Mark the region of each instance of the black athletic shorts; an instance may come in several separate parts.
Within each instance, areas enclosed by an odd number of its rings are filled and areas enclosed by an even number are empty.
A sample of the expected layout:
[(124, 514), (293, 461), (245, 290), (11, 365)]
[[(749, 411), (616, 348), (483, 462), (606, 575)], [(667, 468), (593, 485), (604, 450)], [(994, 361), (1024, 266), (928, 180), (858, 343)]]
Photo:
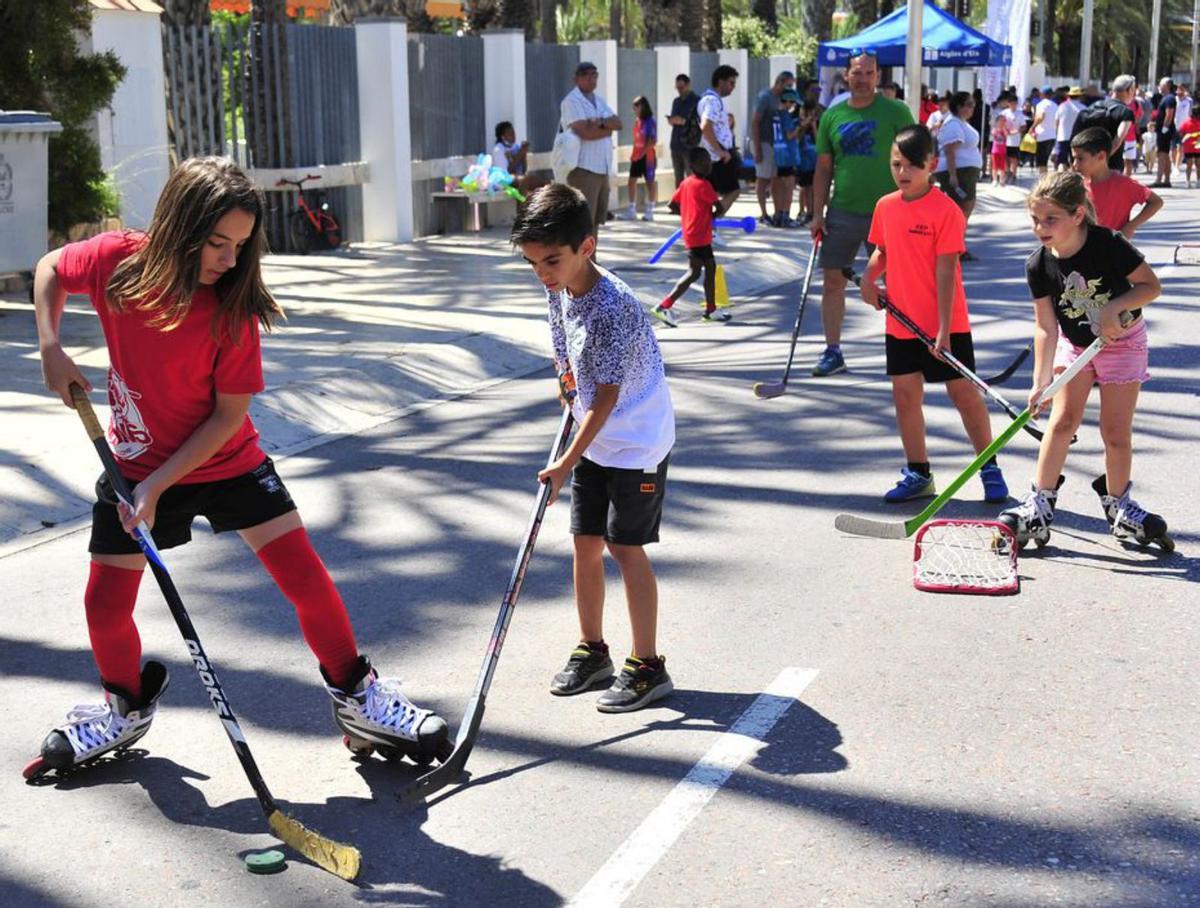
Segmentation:
[(689, 266), (693, 267), (706, 266), (715, 266), (715, 257), (712, 245), (706, 245), (700, 247), (688, 248), (687, 252), (689, 260)]
[(1021, 153), (1018, 145), (1006, 145), (1006, 149), (1005, 153), (1008, 160), (1018, 159)]
[(1156, 148), (1159, 153), (1169, 153), (1172, 146), (1172, 141), (1176, 135), (1173, 129), (1166, 132), (1156, 131)]
[(624, 469), (601, 466), (583, 457), (573, 470), (570, 532), (574, 535), (602, 536), (607, 542), (623, 545), (639, 546), (658, 541), (669, 461), (669, 454), (654, 470)]
[[(229, 479), (171, 486), (160, 497), (151, 534), (158, 549), (168, 549), (191, 541), (191, 525), (197, 516), (205, 516), (215, 533), (250, 528), (295, 510), (296, 506), (268, 456), (255, 470)], [(141, 553), (138, 544), (122, 527), (116, 505), (116, 496), (106, 475), (102, 475), (96, 484), (97, 501), (93, 504), (93, 519), (89, 551), (95, 554), (117, 555)]]
[(815, 171), (807, 170), (797, 170), (796, 175), (797, 181), (797, 185), (802, 188), (812, 187)]
[(737, 155), (732, 153), (728, 161), (712, 160), (710, 173), (707, 178), (718, 194), (723, 196), (740, 189), (740, 184), (738, 175), (741, 163)]
[(783, 166), (785, 167), (778, 167), (776, 171), (776, 176), (780, 178), (785, 178), (794, 177), (797, 171), (795, 167)]
[[(916, 339), (900, 339), (888, 334), (886, 338), (886, 372), (889, 376), (909, 374), (919, 372), (923, 374), (925, 381), (939, 383), (963, 377), (947, 363), (935, 358), (923, 341)], [(971, 332), (951, 333), (950, 342), (950, 352), (968, 369), (975, 372), (975, 364)]]

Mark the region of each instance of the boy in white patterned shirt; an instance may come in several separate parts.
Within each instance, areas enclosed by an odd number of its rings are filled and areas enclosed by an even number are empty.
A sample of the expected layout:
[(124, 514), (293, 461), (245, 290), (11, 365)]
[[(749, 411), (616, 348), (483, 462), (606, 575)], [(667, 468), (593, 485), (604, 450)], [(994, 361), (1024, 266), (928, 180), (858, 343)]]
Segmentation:
[(583, 692), (613, 676), (613, 664), (603, 637), (604, 553), (606, 547), (619, 566), (624, 581), (633, 639), (632, 654), (596, 706), (601, 712), (628, 712), (669, 695), (674, 688), (656, 644), (657, 581), (643, 546), (658, 540), (669, 457), (674, 441), (674, 415), (657, 339), (638, 299), (624, 283), (598, 268), (592, 260), (596, 239), (586, 199), (577, 189), (554, 183), (535, 192), (513, 225), (512, 238), (547, 290), (548, 318), (558, 375), (570, 372), (578, 393), (571, 404), (579, 428), (565, 454), (538, 475), (551, 484), (551, 503), (572, 471), (571, 531), (574, 537), (574, 580), (581, 639), (562, 671), (552, 680), (551, 693), (564, 696)]

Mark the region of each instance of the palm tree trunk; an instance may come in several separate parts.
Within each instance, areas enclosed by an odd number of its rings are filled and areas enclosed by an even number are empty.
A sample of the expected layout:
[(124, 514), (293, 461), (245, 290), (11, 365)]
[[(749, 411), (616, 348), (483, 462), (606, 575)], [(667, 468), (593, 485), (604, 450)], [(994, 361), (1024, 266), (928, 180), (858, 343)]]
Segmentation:
[(778, 29), (778, 21), (776, 0), (753, 0), (752, 5), (752, 14), (756, 17), (763, 21), (769, 31), (774, 34)]
[(806, 30), (819, 41), (826, 41), (831, 37), (832, 25), (832, 17), (835, 6), (835, 0), (805, 0), (804, 15)]
[[(701, 51), (704, 47), (705, 7), (705, 0), (683, 0), (681, 6), (679, 40), (687, 43), (692, 51)], [(714, 4), (719, 4), (719, 0), (711, 0)]]
[[(189, 156), (224, 152), (223, 126), (217, 113), (219, 107), (214, 92), (220, 92), (220, 74), (211, 33), (211, 15), (208, 0), (163, 0), (162, 26), (171, 31), (170, 40), (163, 43), (164, 71), (175, 78), (168, 77), (166, 88), (169, 156), (172, 168)], [(217, 136), (217, 145), (214, 149), (198, 143), (196, 137)]]
[(609, 33), (611, 39), (620, 43), (622, 39), (622, 21), (623, 5), (622, 0), (610, 0), (609, 5)]
[(549, 44), (557, 43), (557, 27), (556, 10), (558, 4), (557, 0), (540, 0), (540, 12), (541, 42)]
[(879, 0), (850, 0), (850, 6), (851, 10), (857, 18), (860, 28), (864, 28), (876, 22), (879, 17)]
[(703, 45), (709, 51), (715, 51), (720, 49), (723, 43), (723, 22), (721, 0), (705, 0), (704, 32)]

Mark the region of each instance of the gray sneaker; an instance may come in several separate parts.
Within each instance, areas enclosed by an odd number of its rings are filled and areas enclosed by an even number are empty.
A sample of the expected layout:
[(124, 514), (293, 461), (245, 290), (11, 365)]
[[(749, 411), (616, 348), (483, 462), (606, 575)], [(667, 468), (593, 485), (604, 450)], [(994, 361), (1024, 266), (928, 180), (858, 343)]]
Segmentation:
[(614, 667), (608, 652), (607, 646), (597, 647), (582, 641), (572, 652), (564, 669), (555, 675), (550, 686), (550, 693), (559, 696), (568, 696), (585, 692), (598, 683), (611, 677), (614, 672)]

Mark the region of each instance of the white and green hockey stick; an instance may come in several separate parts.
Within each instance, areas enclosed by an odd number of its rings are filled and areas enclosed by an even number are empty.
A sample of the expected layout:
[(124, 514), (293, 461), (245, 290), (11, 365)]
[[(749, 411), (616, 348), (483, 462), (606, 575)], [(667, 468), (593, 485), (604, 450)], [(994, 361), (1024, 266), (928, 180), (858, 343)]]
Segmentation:
[[(1020, 431), (1032, 417), (1032, 410), (1027, 406), (959, 475), (918, 514), (904, 521), (886, 521), (848, 514), (838, 514), (835, 519), (835, 528), (849, 534), (878, 538), (903, 539), (910, 536), (939, 511), (967, 481)], [(1071, 381), (1105, 346), (1106, 340), (1100, 336), (1078, 358), (1048, 386), (1042, 396), (1043, 400), (1049, 400)]]

